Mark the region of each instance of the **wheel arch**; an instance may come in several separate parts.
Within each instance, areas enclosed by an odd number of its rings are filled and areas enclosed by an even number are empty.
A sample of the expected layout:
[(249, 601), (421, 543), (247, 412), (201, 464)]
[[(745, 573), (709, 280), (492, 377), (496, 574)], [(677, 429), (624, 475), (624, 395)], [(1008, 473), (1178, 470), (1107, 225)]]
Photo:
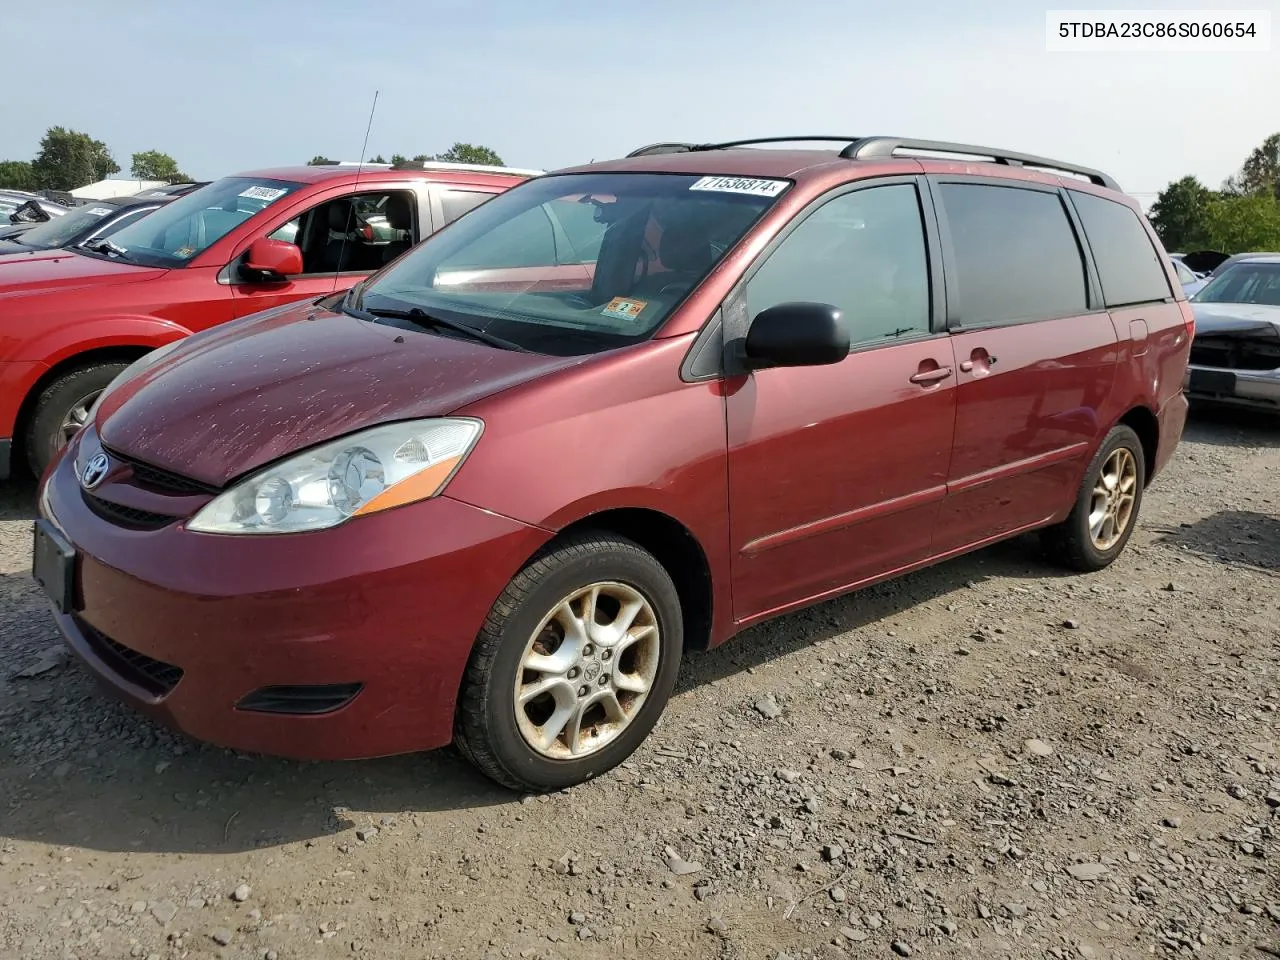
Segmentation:
[(67, 356), (46, 369), (26, 390), (18, 410), (13, 432), (13, 463), (27, 462), (26, 435), (31, 419), (34, 415), (38, 398), (49, 385), (67, 373), (76, 369), (108, 363), (131, 363), (153, 350), (158, 345), (144, 345), (140, 343), (126, 343), (117, 345), (99, 347)]
[(587, 515), (559, 528), (555, 535), (539, 550), (539, 554), (554, 549), (566, 539), (585, 532), (610, 533), (631, 540), (652, 554), (670, 575), (677, 589), (684, 617), (684, 646), (686, 650), (706, 650), (711, 643), (714, 606), (714, 592), (711, 568), (705, 550), (694, 534), (681, 522), (668, 514), (651, 508), (626, 507), (605, 509)]
[(1144, 486), (1149, 485), (1159, 450), (1160, 434), (1159, 422), (1155, 413), (1148, 406), (1139, 404), (1132, 407), (1119, 418), (1117, 425), (1126, 425), (1137, 434), (1142, 446), (1144, 461)]

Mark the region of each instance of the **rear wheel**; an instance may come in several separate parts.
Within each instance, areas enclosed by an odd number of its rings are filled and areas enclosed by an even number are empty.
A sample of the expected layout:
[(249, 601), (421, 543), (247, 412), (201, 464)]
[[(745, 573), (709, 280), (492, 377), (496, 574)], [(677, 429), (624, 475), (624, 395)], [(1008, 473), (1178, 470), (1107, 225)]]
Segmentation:
[(643, 741), (657, 721), (674, 687), (683, 647), (681, 610), (675, 584), (655, 558), (632, 541), (606, 534), (584, 535), (556, 546), (523, 568), (496, 602), (477, 641), (462, 684), (454, 740), (465, 756), (486, 775), (509, 788), (537, 792), (564, 788), (600, 775), (625, 760)]
[(1128, 426), (1118, 425), (1107, 435), (1085, 474), (1074, 508), (1065, 521), (1044, 531), (1042, 538), (1048, 553), (1055, 562), (1082, 572), (1097, 571), (1109, 566), (1122, 552), (1136, 525), (1145, 485), (1146, 467), (1142, 445), (1136, 433)]
[(83, 366), (64, 373), (45, 387), (38, 397), (25, 437), (25, 449), (29, 466), (37, 477), (41, 476), (52, 460), (87, 422), (89, 410), (101, 392), (129, 364), (123, 363), (103, 363)]

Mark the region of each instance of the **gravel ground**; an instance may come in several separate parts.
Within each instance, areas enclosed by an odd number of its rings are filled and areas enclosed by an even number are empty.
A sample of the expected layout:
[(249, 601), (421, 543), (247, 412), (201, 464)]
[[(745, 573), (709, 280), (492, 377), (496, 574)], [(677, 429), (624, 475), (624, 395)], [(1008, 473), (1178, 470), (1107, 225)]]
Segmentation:
[(23, 958), (599, 957), (778, 958), (844, 957), (1117, 958), (1190, 955), (1217, 958), (1280, 956), (1280, 591), (1280, 425), (1229, 413), (1194, 416), (1176, 460), (1147, 496), (1141, 526), (1122, 561), (1099, 575), (1066, 577), (1041, 563), (1032, 540), (1019, 540), (751, 630), (722, 649), (687, 660), (678, 693), (653, 736), (623, 768), (591, 784), (545, 798), (515, 797), (491, 786), (451, 753), (347, 764), (297, 764), (206, 748), (152, 725), (105, 698), (62, 653), (44, 605), (27, 575), (31, 486), (0, 491), (0, 932), (0, 957)]

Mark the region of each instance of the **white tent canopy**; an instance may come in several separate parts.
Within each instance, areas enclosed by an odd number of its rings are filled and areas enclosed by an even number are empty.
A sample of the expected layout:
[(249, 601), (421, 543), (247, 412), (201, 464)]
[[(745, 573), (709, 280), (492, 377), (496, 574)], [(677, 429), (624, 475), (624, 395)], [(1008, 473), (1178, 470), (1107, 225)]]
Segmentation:
[(131, 196), (144, 190), (153, 189), (166, 185), (165, 181), (123, 179), (106, 179), (68, 191), (73, 197), (90, 200), (103, 200), (118, 197)]

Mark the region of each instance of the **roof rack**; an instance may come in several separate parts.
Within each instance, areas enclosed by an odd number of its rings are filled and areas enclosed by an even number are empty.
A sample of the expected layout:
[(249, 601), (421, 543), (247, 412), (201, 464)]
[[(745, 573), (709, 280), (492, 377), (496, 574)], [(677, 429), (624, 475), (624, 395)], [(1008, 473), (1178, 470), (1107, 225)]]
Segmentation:
[(994, 163), (1011, 166), (1022, 166), (1069, 173), (1087, 178), (1093, 184), (1119, 190), (1119, 185), (1113, 178), (1095, 169), (1038, 156), (976, 145), (885, 136), (862, 138), (851, 143), (839, 154), (846, 159), (866, 159), (894, 157), (898, 150), (911, 150), (990, 158)]
[(994, 148), (957, 143), (885, 136), (857, 137), (818, 135), (744, 139), (719, 143), (696, 143), (664, 142), (642, 147), (627, 154), (628, 158), (662, 154), (708, 151), (761, 144), (800, 142), (834, 141), (848, 144), (839, 153), (840, 158), (856, 160), (894, 157), (899, 149), (987, 158), (997, 164), (1026, 167), (1073, 174), (1087, 178), (1093, 184), (1117, 190), (1122, 189), (1112, 177), (1095, 169), (1038, 156)]
[(428, 170), (481, 172), (528, 176), (540, 176), (546, 172), (542, 170), (518, 168), (495, 165), (440, 161), (405, 160), (390, 166), (394, 170)]

